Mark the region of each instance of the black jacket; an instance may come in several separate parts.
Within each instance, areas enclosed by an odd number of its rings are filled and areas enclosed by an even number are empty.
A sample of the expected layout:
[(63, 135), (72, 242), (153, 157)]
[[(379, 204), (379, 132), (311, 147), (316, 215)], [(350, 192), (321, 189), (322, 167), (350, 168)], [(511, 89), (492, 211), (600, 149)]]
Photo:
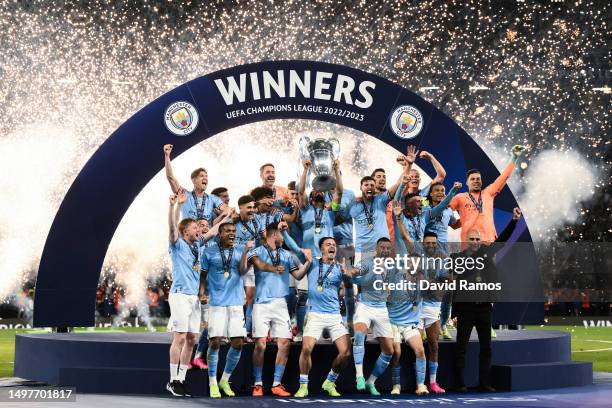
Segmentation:
[[(472, 253), (466, 249), (466, 250), (450, 255), (453, 260), (453, 268), (450, 274), (456, 282), (457, 288), (452, 294), (453, 310), (458, 311), (463, 309), (486, 308), (491, 308), (491, 303), (495, 301), (496, 295), (496, 291), (492, 290), (498, 282), (497, 275), (497, 269), (495, 263), (495, 254), (503, 247), (505, 242), (509, 239), (517, 224), (517, 220), (512, 220), (494, 242), (489, 245), (482, 244), (477, 251)], [(465, 265), (466, 259), (471, 259), (474, 267), (462, 271), (461, 265)], [(485, 283), (488, 289), (482, 290), (477, 290), (476, 286), (484, 286)]]

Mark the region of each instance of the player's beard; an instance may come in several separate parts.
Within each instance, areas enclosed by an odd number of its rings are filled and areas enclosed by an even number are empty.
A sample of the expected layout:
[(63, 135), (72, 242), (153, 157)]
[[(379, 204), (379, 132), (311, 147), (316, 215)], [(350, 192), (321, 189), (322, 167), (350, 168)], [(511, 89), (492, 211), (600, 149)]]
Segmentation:
[(375, 194), (375, 192), (368, 189), (364, 192), (363, 193), (363, 197), (368, 200), (372, 200)]

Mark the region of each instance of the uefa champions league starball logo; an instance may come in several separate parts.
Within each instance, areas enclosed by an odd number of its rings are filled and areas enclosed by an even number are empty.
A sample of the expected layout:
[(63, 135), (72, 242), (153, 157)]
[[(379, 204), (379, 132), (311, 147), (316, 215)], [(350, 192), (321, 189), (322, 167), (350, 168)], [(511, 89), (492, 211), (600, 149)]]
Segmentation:
[(169, 131), (178, 136), (185, 136), (191, 134), (197, 127), (199, 119), (198, 113), (195, 107), (190, 103), (182, 101), (178, 101), (170, 105), (166, 110), (164, 116), (165, 125)]
[(410, 139), (415, 137), (419, 134), (423, 127), (423, 117), (420, 111), (412, 105), (403, 105), (395, 109), (390, 119), (390, 126), (394, 133), (399, 137), (405, 139)]

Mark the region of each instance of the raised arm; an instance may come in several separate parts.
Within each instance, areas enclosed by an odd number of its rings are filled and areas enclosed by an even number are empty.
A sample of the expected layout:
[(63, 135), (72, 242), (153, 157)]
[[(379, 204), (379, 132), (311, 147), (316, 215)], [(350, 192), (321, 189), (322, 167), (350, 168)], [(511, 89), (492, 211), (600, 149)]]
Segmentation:
[(398, 202), (403, 203), (402, 198), (404, 194), (406, 185), (408, 181), (409, 173), (416, 159), (417, 152), (416, 147), (412, 145), (408, 147), (406, 156), (398, 156), (397, 161), (401, 163), (403, 167), (403, 171), (398, 180), (388, 191), (390, 197)]
[(172, 244), (176, 243), (179, 237), (177, 222), (175, 216), (175, 209), (177, 201), (177, 195), (175, 194), (170, 196), (169, 201), (169, 211), (168, 215), (169, 231), (169, 240)]
[(434, 155), (426, 151), (421, 151), (420, 156), (422, 158), (430, 161), (436, 172), (436, 176), (432, 180), (431, 184), (438, 182), (443, 182), (446, 176), (446, 172), (444, 168), (440, 163), (435, 157)]
[(388, 193), (390, 200), (394, 198), (399, 187), (404, 181), (404, 176), (408, 175), (412, 165), (416, 159), (417, 151), (415, 146), (411, 145), (408, 148), (406, 156), (398, 156), (397, 161), (403, 166), (403, 171), (397, 181), (388, 189)]
[(403, 197), (405, 188), (408, 182), (408, 177), (403, 175), (402, 180), (402, 181), (397, 190), (394, 196), (394, 201), (397, 201), (403, 208), (404, 202)]
[(340, 164), (339, 160), (335, 160), (333, 164), (333, 170), (335, 174), (336, 184), (334, 194), (332, 201), (332, 210), (337, 211), (339, 210), (343, 192), (343, 185), (342, 174), (340, 168)]
[(281, 229), (281, 233), (284, 239), (284, 241), (288, 248), (297, 256), (300, 261), (300, 262), (305, 263), (306, 259), (303, 253), (303, 249), (298, 246), (297, 244), (289, 234), (286, 228), (285, 229)]
[(432, 217), (436, 217), (446, 209), (453, 198), (462, 187), (462, 183), (458, 182), (455, 182), (452, 188), (445, 198), (437, 205), (431, 209)]
[(503, 188), (511, 175), (516, 165), (511, 161), (504, 169), (501, 174), (497, 177), (495, 181), (485, 188), (485, 191), (489, 192), (493, 196), (497, 195)]
[(171, 161), (170, 157), (173, 145), (169, 144), (165, 144), (163, 148), (165, 160), (165, 169), (166, 177), (171, 187), (173, 193), (177, 193), (181, 189), (181, 185), (175, 177), (172, 170)]
[(308, 174), (309, 169), (311, 165), (311, 160), (305, 160), (302, 162), (303, 170), (299, 182), (298, 197), (299, 207), (304, 208), (308, 204), (308, 200), (305, 194), (306, 179)]
[(518, 162), (518, 161), (524, 150), (524, 146), (516, 145), (512, 147), (511, 156), (511, 160), (501, 173), (493, 183), (486, 187), (485, 191), (489, 192), (493, 196), (497, 195), (503, 188), (507, 182)]
[(395, 237), (401, 236), (401, 240), (395, 239), (395, 243), (397, 252), (403, 254), (409, 254), (413, 252), (414, 248), (413, 244), (405, 227), (401, 219), (402, 211), (402, 207), (398, 201), (394, 200), (393, 205), (393, 210), (394, 218), (393, 216), (394, 223)]

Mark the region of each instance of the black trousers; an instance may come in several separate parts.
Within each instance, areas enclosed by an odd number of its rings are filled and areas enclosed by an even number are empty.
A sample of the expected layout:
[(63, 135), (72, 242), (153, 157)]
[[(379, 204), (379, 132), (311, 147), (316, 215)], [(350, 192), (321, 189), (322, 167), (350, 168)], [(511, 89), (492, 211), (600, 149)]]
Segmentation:
[(479, 361), (479, 382), (481, 386), (490, 384), (491, 348), (491, 308), (490, 304), (475, 304), (465, 308), (464, 304), (457, 308), (454, 304), (454, 311), (457, 318), (457, 336), (456, 338), (457, 350), (455, 361), (455, 374), (456, 382), (458, 387), (465, 386), (464, 370), (465, 366), (465, 356), (472, 328), (476, 327), (480, 346)]

